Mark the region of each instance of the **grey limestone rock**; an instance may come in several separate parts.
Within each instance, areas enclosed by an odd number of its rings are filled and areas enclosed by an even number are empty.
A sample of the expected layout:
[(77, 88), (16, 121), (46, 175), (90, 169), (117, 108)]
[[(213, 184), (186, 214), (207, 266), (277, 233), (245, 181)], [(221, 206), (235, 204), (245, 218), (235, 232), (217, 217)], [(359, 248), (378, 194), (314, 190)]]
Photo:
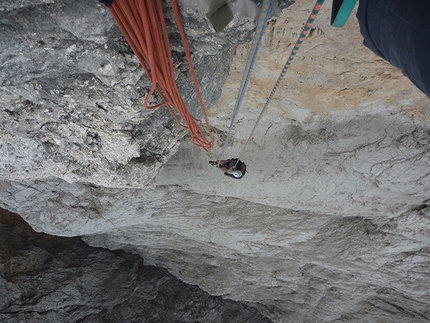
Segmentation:
[(85, 322), (89, 323), (104, 322), (170, 322), (220, 322), (267, 323), (272, 322), (263, 316), (255, 309), (240, 303), (211, 296), (196, 286), (186, 284), (175, 278), (164, 269), (145, 265), (139, 256), (118, 251), (114, 252), (99, 248), (90, 247), (77, 238), (62, 238), (34, 232), (18, 215), (0, 209), (0, 240), (1, 244), (0, 257), (0, 321), (4, 323), (33, 322)]
[[(0, 174), (2, 178), (12, 180), (59, 178), (72, 182), (78, 181), (113, 187), (143, 187), (153, 178), (161, 166), (177, 149), (178, 141), (184, 134), (176, 124), (166, 107), (151, 112), (143, 108), (143, 101), (151, 85), (106, 7), (95, 0), (90, 1), (80, 0), (76, 1), (22, 1), (13, 5), (2, 2), (1, 20), (0, 59), (1, 72), (0, 77), (0, 147), (3, 157), (0, 161)], [(184, 22), (203, 96), (208, 109), (219, 98), (234, 52), (234, 45), (249, 39), (254, 23), (239, 21), (223, 35), (213, 33), (202, 15), (185, 12)], [(171, 11), (166, 8), (178, 86), (191, 112), (199, 118), (199, 106)]]
[[(208, 164), (208, 159), (217, 158), (228, 128), (248, 45), (239, 46), (229, 72), (236, 44), (249, 41), (254, 23), (237, 18), (222, 34), (216, 35), (209, 28), (203, 14), (192, 8), (184, 8), (183, 17), (195, 64), (209, 112), (210, 123), (217, 140), (212, 157), (193, 146), (165, 109), (146, 111), (141, 105), (150, 85), (106, 9), (95, 1), (65, 1), (18, 2), (1, 6), (0, 103), (0, 207), (19, 213), (36, 231), (65, 236), (81, 236), (90, 245), (114, 249), (124, 249), (142, 256), (147, 264), (163, 267), (184, 282), (197, 285), (210, 294), (241, 301), (258, 309), (275, 322), (429, 322), (430, 174), (430, 134), (428, 100), (403, 79), (400, 73), (366, 51), (353, 20), (342, 31), (328, 28), (329, 10), (323, 7), (315, 27), (304, 44), (282, 86), (242, 156), (248, 167), (247, 175), (239, 181), (230, 179)], [(283, 64), (314, 1), (300, 0), (277, 19), (270, 20), (249, 92), (224, 157), (237, 157)], [(198, 107), (190, 87), (188, 68), (181, 62), (182, 51), (174, 28), (170, 28), (178, 82), (193, 113)], [(7, 298), (18, 299), (21, 291), (6, 283)], [(290, 1), (277, 2), (276, 14)], [(42, 250), (36, 258), (48, 259), (49, 255)], [(221, 87), (229, 71), (220, 99)]]

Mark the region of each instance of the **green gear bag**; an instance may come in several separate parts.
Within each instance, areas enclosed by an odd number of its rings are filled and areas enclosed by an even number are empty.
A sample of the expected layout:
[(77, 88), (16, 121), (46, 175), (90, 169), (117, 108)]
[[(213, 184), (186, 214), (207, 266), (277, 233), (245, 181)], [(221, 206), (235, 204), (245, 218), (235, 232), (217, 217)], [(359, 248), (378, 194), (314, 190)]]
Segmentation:
[(211, 0), (209, 6), (209, 11), (207, 17), (210, 22), (217, 33), (221, 32), (230, 22), (233, 18), (233, 14), (231, 9), (229, 5), (226, 0)]

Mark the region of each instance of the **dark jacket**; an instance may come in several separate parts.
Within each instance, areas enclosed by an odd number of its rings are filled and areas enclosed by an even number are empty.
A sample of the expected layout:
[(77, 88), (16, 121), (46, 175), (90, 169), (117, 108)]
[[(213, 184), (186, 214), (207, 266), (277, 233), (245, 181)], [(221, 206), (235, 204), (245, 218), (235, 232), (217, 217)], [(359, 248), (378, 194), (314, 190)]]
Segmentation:
[(245, 163), (240, 160), (236, 159), (238, 158), (228, 159), (228, 165), (224, 165), (228, 168), (232, 166), (236, 165), (235, 169), (239, 170), (242, 172), (242, 176), (240, 177), (236, 177), (232, 174), (227, 172), (224, 172), (224, 175), (236, 179), (242, 179), (246, 172), (246, 167)]

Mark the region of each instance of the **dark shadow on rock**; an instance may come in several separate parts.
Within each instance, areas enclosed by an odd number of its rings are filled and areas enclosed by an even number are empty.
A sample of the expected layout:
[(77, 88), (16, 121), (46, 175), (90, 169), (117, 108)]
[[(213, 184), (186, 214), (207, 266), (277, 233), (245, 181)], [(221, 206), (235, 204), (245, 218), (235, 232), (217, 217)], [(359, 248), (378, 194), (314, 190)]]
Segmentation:
[(19, 215), (0, 209), (0, 321), (4, 323), (25, 322), (205, 322), (272, 322), (255, 309), (240, 303), (212, 296), (194, 285), (188, 285), (174, 277), (164, 269), (152, 266), (144, 266), (141, 257), (120, 251), (112, 251), (100, 248), (89, 247), (79, 238), (65, 238), (35, 232)]

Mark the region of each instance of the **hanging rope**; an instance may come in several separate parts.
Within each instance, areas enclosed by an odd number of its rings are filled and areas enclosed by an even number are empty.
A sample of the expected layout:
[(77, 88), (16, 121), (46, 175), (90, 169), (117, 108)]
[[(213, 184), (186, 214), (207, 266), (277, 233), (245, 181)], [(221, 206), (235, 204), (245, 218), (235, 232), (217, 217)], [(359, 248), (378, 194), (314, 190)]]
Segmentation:
[[(202, 121), (192, 116), (188, 110), (180, 94), (175, 81), (173, 62), (170, 49), (170, 45), (161, 0), (116, 0), (108, 7), (111, 13), (151, 82), (152, 86), (144, 102), (145, 109), (154, 109), (164, 106), (168, 108), (179, 125), (189, 130), (193, 144), (201, 147), (209, 153), (214, 143), (203, 101), (193, 66), (185, 34), (181, 20), (179, 9), (176, 0), (170, 0), (186, 56), (206, 125), (206, 130), (209, 135), (208, 139), (203, 128)], [(149, 100), (156, 92), (163, 102), (150, 107)]]
[(264, 0), (259, 16), (256, 30), (254, 36), (252, 44), (248, 55), (247, 62), (243, 75), (235, 106), (229, 129), (221, 152), (219, 156), (219, 160), (221, 160), (226, 148), (234, 125), (243, 100), (245, 92), (249, 82), (250, 77), (261, 42), (262, 38), (270, 12), (271, 6), (274, 0)]
[(284, 78), (284, 77), (300, 47), (307, 34), (311, 27), (325, 0), (317, 0), (317, 1), (303, 29), (301, 34), (294, 47), (288, 59), (281, 72), (275, 85), (258, 117), (256, 122), (240, 154), (239, 153), (239, 158), (243, 153), (247, 145), (252, 138), (255, 131), (263, 115), (270, 103), (280, 83)]

